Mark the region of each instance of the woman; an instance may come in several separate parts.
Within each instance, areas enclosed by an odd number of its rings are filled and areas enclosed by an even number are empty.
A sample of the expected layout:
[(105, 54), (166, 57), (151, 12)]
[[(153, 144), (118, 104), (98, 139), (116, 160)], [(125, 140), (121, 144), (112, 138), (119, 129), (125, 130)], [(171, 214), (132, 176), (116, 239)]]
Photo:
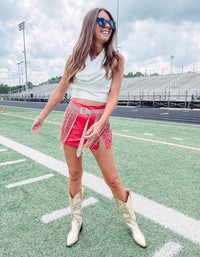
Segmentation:
[(72, 85), (72, 97), (65, 114), (62, 126), (60, 140), (63, 144), (66, 161), (69, 169), (69, 194), (71, 213), (71, 229), (67, 238), (67, 246), (71, 246), (77, 242), (82, 226), (81, 205), (83, 194), (83, 190), (81, 181), (83, 172), (82, 163), (82, 153), (85, 148), (89, 147), (95, 158), (102, 172), (105, 181), (112, 192), (115, 202), (119, 207), (132, 234), (134, 241), (142, 247), (146, 247), (145, 239), (137, 224), (131, 201), (131, 195), (129, 190), (125, 190), (119, 177), (115, 166), (112, 147), (112, 134), (110, 129), (109, 118), (116, 106), (122, 81), (123, 75), (124, 60), (123, 56), (115, 51), (113, 47), (113, 42), (116, 36), (116, 30), (115, 23), (111, 14), (105, 9), (95, 8), (88, 12), (83, 21), (82, 28), (79, 39), (76, 44), (72, 54), (67, 60), (63, 76), (58, 86), (45, 107), (33, 124), (32, 129), (32, 133), (34, 134), (39, 132), (45, 119), (49, 114), (62, 99), (69, 86)]

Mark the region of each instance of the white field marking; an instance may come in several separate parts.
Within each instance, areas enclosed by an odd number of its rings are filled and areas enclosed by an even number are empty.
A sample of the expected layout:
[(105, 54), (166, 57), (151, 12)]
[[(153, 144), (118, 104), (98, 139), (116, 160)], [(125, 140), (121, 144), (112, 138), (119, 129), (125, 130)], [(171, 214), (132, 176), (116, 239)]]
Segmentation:
[[(193, 124), (177, 122), (178, 123), (174, 122), (164, 121), (151, 120), (151, 123), (168, 123), (178, 125), (185, 126), (185, 125), (194, 127), (195, 126), (200, 126), (197, 124)], [(0, 113), (0, 115), (5, 115), (12, 116), (20, 118), (25, 119), (35, 120), (35, 118), (33, 118), (22, 116), (14, 115), (6, 113)], [(133, 118), (120, 117), (120, 120), (121, 119), (125, 119), (141, 120), (150, 123), (150, 121), (145, 119)], [(45, 120), (44, 122), (61, 126), (63, 124), (61, 123), (50, 121)], [(126, 135), (121, 135), (113, 132), (113, 135), (121, 136), (125, 136)], [(164, 144), (169, 144), (171, 143), (156, 141), (158, 143), (162, 143), (160, 144), (166, 143)], [(139, 139), (139, 140), (143, 140), (145, 139), (129, 136), (132, 138)], [(119, 117), (111, 116), (111, 119), (115, 119), (119, 118)], [(58, 111), (54, 110), (53, 112), (62, 112), (63, 114), (63, 111)], [(21, 108), (24, 109), (32, 109), (34, 110), (34, 108)], [(192, 148), (190, 146), (189, 149), (193, 149), (196, 150), (196, 148)], [(175, 146), (180, 147), (179, 145), (175, 145)], [(183, 146), (186, 148), (188, 148), (187, 146)], [(35, 110), (39, 110), (40, 109), (35, 109)], [(197, 150), (200, 150), (200, 149), (197, 148)], [(17, 107), (15, 108), (19, 108), (21, 107)]]
[(7, 149), (0, 149), (0, 152), (3, 152), (9, 150)]
[(49, 178), (55, 176), (52, 174), (48, 174), (46, 175), (40, 176), (35, 178), (31, 178), (26, 180), (14, 183), (6, 185), (7, 188), (11, 188), (23, 185), (28, 184), (39, 181)]
[(183, 247), (179, 244), (172, 241), (169, 242), (165, 244), (164, 245), (164, 246), (157, 251), (156, 252), (152, 257), (171, 257), (176, 255), (182, 248)]
[[(186, 215), (171, 208), (166, 207), (154, 201), (140, 195), (136, 193), (132, 193), (133, 199), (133, 203), (135, 211), (146, 218), (151, 220), (174, 232), (195, 243), (200, 244), (200, 221), (190, 217)], [(23, 145), (0, 135), (0, 143), (26, 156), (47, 167), (52, 170), (56, 171), (64, 176), (69, 177), (68, 168), (65, 163), (38, 151), (31, 148)], [(103, 179), (94, 175), (84, 171), (83, 177), (82, 181), (83, 185), (105, 197), (109, 199), (112, 199), (112, 194)]]
[(178, 147), (192, 150), (200, 151), (200, 148), (192, 147), (183, 145), (179, 145), (179, 144), (172, 143), (161, 141), (156, 140), (152, 139), (144, 138), (128, 135), (116, 133), (111, 133), (114, 135), (123, 137), (130, 138), (143, 141), (155, 143), (166, 145)]
[[(41, 221), (45, 223), (49, 223), (50, 222), (61, 218), (65, 216), (70, 214), (71, 213), (70, 211), (70, 207), (68, 207), (66, 208), (54, 211), (52, 213), (46, 214), (42, 216)], [(82, 202), (82, 207), (86, 207), (90, 205), (92, 205), (98, 202), (98, 199), (96, 198), (91, 197), (87, 199)]]
[(121, 131), (125, 132), (129, 132), (129, 130), (122, 129)]
[[(21, 116), (7, 113), (3, 113), (3, 115), (5, 115), (15, 117), (24, 119), (33, 120), (33, 122), (36, 118)], [(46, 120), (43, 122), (48, 123), (49, 123), (57, 125), (61, 125), (61, 123), (50, 121)]]
[(144, 133), (144, 135), (153, 136), (155, 134), (148, 133)]
[(26, 161), (26, 159), (22, 159), (22, 160), (11, 161), (2, 163), (0, 163), (0, 166), (7, 165), (14, 164)]
[[(6, 106), (6, 107), (16, 109), (16, 108), (21, 109), (30, 110), (28, 111), (32, 110), (39, 111), (42, 109), (34, 108), (23, 107), (11, 106)], [(64, 111), (53, 110), (53, 112), (60, 112), (64, 113)], [(4, 105), (0, 105), (0, 106), (5, 107), (5, 106)], [(8, 101), (11, 102), (16, 102), (14, 101)], [(6, 113), (1, 113), (4, 114)], [(20, 114), (22, 113), (17, 113)], [(67, 106), (66, 107), (67, 109)]]
[[(165, 123), (163, 124), (168, 123), (178, 125), (185, 126), (185, 125), (194, 127), (199, 126), (198, 124), (194, 124), (179, 122), (164, 121), (152, 120), (151, 121), (148, 119), (144, 119), (144, 118), (142, 119), (138, 118), (118, 117), (112, 116), (109, 118), (114, 119), (119, 119), (117, 118), (128, 120), (128, 119), (137, 120), (141, 121), (141, 120), (148, 123)], [(10, 108), (15, 108), (31, 110), (35, 110), (39, 111), (41, 109), (34, 108), (30, 108), (20, 107), (6, 106)], [(53, 112), (64, 113), (64, 111), (53, 110)], [(9, 113), (0, 113), (0, 115), (4, 115)], [(24, 117), (20, 115), (21, 116), (16, 116), (20, 118), (26, 118)], [(193, 111), (200, 111), (197, 109), (193, 109)], [(35, 118), (32, 118), (32, 120), (35, 120)], [(48, 121), (48, 123), (51, 123), (51, 121)], [(61, 123), (56, 124), (59, 125), (61, 125)], [(131, 110), (134, 111), (139, 111), (137, 110)], [(4, 106), (2, 105), (0, 105), (0, 106)], [(11, 113), (10, 116), (12, 116)], [(117, 106), (116, 108), (118, 108)], [(29, 120), (29, 117), (28, 118)]]
[(170, 139), (182, 141), (185, 139), (181, 138), (172, 138)]

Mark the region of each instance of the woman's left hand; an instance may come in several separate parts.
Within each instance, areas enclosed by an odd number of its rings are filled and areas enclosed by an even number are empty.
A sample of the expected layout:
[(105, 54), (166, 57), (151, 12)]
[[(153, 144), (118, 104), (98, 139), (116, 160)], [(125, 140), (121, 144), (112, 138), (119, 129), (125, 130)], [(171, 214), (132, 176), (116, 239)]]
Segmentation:
[(85, 135), (84, 138), (88, 140), (93, 140), (100, 136), (101, 130), (102, 130), (102, 126), (99, 122), (95, 122), (88, 130)]

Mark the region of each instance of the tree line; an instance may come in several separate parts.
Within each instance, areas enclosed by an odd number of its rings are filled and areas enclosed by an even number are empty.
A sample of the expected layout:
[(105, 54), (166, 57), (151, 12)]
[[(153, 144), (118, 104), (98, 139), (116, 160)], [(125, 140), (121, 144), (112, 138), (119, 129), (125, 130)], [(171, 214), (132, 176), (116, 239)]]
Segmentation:
[[(25, 85), (19, 85), (10, 87), (7, 85), (2, 83), (1, 85), (0, 83), (0, 94), (9, 94), (9, 92), (14, 91), (23, 91), (21, 90), (25, 89)], [(63, 76), (56, 76), (58, 77), (54, 77), (36, 86), (39, 86), (46, 84), (50, 84), (59, 83), (62, 77)], [(133, 74), (133, 72), (128, 72), (130, 73), (124, 74), (124, 78), (134, 77), (138, 77), (145, 76), (143, 73), (139, 72), (137, 72)], [(36, 87), (31, 82), (28, 82), (28, 88)], [(150, 74), (150, 76), (155, 76), (160, 74), (155, 73), (154, 74)]]
[[(0, 86), (0, 94), (8, 94), (13, 91), (20, 91), (25, 90), (25, 85), (21, 85), (13, 86), (10, 87), (6, 84), (1, 83)], [(44, 82), (39, 84), (40, 85), (33, 85), (32, 82), (28, 82), (28, 87), (29, 89), (34, 87), (36, 86), (40, 86), (46, 84), (50, 84), (59, 83), (62, 77), (63, 76), (58, 76), (47, 80), (47, 81)]]
[[(23, 91), (21, 90), (25, 89), (25, 85), (21, 85), (13, 86), (10, 87), (6, 84), (1, 83), (0, 86), (0, 94), (8, 94), (12, 91)], [(31, 82), (28, 82), (28, 87), (30, 88), (34, 87), (33, 86)]]
[[(146, 75), (140, 72), (137, 72), (133, 74), (133, 72), (129, 72), (128, 74), (124, 74), (124, 78), (133, 77), (141, 77)], [(160, 74), (156, 73), (152, 73), (154, 74), (150, 74), (150, 76), (157, 76)]]

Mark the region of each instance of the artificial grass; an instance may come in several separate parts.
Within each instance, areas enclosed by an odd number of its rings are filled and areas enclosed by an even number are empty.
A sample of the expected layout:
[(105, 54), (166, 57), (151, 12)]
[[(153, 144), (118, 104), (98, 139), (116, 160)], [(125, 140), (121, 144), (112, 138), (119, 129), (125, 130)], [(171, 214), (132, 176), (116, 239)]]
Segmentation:
[[(106, 199), (92, 190), (85, 188), (84, 199), (95, 196), (99, 201), (95, 204), (83, 209), (84, 224), (79, 242), (71, 248), (65, 248), (65, 240), (70, 227), (70, 216), (45, 224), (40, 221), (41, 215), (69, 206), (67, 191), (68, 179), (27, 158), (26, 162), (0, 167), (1, 182), (0, 189), (2, 198), (1, 203), (1, 213), (0, 256), (93, 256), (120, 256), (150, 257), (167, 242), (172, 241), (179, 243), (184, 248), (175, 256), (194, 257), (199, 256), (200, 246), (137, 214), (138, 222), (147, 239), (148, 247), (144, 250), (134, 243), (119, 211), (112, 201)], [(125, 186), (138, 193), (164, 205), (175, 209), (198, 220), (200, 216), (198, 195), (200, 190), (198, 181), (199, 165), (199, 151), (166, 145), (113, 135), (113, 149), (117, 168), (121, 179)], [(32, 120), (0, 114), (0, 135), (4, 136), (58, 159), (64, 161), (64, 155), (59, 145), (58, 138), (60, 126), (55, 124), (45, 123), (39, 135), (32, 135), (30, 131)], [(143, 133), (150, 133), (154, 134), (152, 139), (168, 142), (175, 142), (170, 137), (181, 137), (185, 140), (175, 143), (198, 148), (200, 139), (195, 135), (199, 134), (200, 127), (147, 121), (111, 118), (111, 125), (113, 132), (145, 138), (150, 138)], [(11, 189), (7, 189), (4, 185), (26, 179), (43, 175), (49, 173), (54, 173), (54, 177), (38, 182)], [(102, 177), (101, 173), (91, 153), (86, 151), (83, 159), (84, 169), (93, 174)], [(8, 113), (31, 118), (35, 117), (39, 114), (38, 110), (23, 109), (6, 107)], [(23, 159), (23, 155), (9, 149), (5, 152), (0, 152), (0, 162)], [(48, 119), (61, 124), (63, 113), (52, 112)], [(6, 148), (0, 144), (0, 149)]]

